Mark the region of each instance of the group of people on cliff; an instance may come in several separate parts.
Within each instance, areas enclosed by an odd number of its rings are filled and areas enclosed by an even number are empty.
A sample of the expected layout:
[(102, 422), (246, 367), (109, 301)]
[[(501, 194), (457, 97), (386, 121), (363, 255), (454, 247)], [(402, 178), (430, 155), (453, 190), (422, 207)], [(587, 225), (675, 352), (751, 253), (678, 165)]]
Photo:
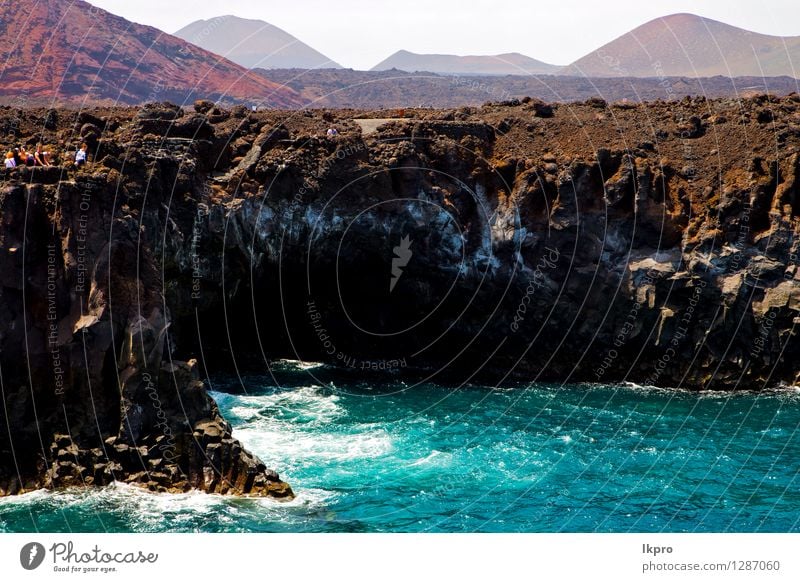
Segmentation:
[[(24, 166), (33, 167), (43, 167), (55, 165), (53, 161), (53, 155), (42, 146), (42, 144), (37, 144), (34, 151), (29, 151), (22, 145), (8, 151), (5, 156), (4, 167), (8, 169)], [(87, 163), (87, 156), (88, 146), (84, 142), (77, 150), (75, 156), (73, 164), (76, 167), (81, 167)]]

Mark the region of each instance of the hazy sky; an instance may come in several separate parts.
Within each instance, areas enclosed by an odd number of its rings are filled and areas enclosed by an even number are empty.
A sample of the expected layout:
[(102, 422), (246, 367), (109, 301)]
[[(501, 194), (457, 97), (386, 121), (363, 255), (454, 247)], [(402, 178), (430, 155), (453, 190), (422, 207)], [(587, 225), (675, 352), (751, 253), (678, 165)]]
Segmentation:
[(421, 53), (490, 54), (517, 52), (554, 64), (566, 64), (650, 19), (678, 12), (690, 12), (763, 33), (781, 35), (800, 35), (800, 0), (613, 0), (609, 1), (549, 0), (545, 2), (525, 0), (405, 0), (392, 2), (356, 0), (89, 0), (95, 5), (133, 21), (154, 26), (171, 33), (195, 20), (229, 14), (266, 21), (287, 31), (346, 67), (367, 70), (400, 48)]

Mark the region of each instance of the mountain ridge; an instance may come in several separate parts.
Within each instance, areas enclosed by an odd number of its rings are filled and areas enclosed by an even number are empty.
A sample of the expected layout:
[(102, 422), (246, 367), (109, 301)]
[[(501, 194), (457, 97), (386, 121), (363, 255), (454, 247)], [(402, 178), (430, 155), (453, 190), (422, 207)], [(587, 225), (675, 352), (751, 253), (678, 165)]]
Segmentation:
[(516, 52), (493, 55), (467, 55), (463, 56), (448, 54), (422, 54), (400, 49), (370, 69), (370, 71), (382, 71), (394, 69), (410, 72), (422, 71), (443, 74), (489, 74), (493, 75), (522, 74), (544, 74), (556, 72), (559, 67)]
[(248, 69), (258, 67), (270, 69), (281, 68), (342, 68), (341, 65), (284, 30), (263, 20), (241, 18), (233, 15), (224, 15), (204, 20), (197, 20), (183, 27), (173, 34), (177, 37), (215, 53), (219, 54)]

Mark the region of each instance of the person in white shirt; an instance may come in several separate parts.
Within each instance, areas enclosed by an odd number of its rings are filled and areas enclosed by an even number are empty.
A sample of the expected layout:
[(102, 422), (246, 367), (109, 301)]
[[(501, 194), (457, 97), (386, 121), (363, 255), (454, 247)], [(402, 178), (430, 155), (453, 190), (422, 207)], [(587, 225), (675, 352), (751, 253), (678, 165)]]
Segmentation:
[(79, 167), (85, 165), (87, 162), (87, 151), (88, 147), (85, 143), (81, 145), (81, 147), (76, 153), (75, 162), (75, 166)]
[(5, 160), (5, 168), (15, 168), (16, 166), (16, 161), (15, 161), (13, 152), (9, 151), (6, 155)]

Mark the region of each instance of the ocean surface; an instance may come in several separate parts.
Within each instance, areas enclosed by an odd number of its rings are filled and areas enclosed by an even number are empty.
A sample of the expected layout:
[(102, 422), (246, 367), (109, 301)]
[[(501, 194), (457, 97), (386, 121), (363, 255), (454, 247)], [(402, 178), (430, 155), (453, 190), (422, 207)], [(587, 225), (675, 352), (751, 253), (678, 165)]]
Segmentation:
[(178, 495), (151, 494), (129, 486), (52, 493), (42, 491), (0, 500), (0, 531), (9, 532), (595, 532), (800, 532), (800, 391), (793, 388), (765, 393), (693, 393), (632, 386), (534, 385), (503, 389), (481, 386), (449, 387), (355, 380), (322, 367), (282, 361), (271, 376), (212, 378), (213, 394), (239, 439), (291, 484), (298, 497), (290, 502), (227, 497), (197, 493)]

